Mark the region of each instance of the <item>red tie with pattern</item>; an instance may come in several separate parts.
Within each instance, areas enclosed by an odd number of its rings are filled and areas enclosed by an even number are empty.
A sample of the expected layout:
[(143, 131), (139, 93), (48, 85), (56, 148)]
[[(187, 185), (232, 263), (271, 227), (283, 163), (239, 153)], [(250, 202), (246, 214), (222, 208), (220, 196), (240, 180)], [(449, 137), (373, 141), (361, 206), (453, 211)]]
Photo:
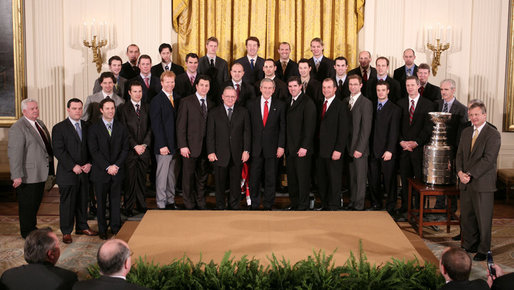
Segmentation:
[(236, 91), (237, 95), (236, 102), (239, 98), (240, 92), (240, 85), (238, 84), (236, 84)]
[(149, 88), (149, 78), (147, 77), (145, 77), (144, 80), (146, 87)]
[(412, 124), (413, 116), (415, 109), (415, 101), (413, 100), (411, 100), (411, 105), (409, 111), (409, 124)]
[(325, 100), (325, 101), (322, 108), (321, 119), (323, 120), (325, 114), (327, 109), (327, 100)]
[(267, 125), (266, 124), (269, 112), (268, 105), (268, 101), (266, 100), (264, 105), (263, 120), (263, 126)]
[(423, 97), (424, 88), (422, 85), (418, 90), (418, 91), (421, 97), (422, 95)]

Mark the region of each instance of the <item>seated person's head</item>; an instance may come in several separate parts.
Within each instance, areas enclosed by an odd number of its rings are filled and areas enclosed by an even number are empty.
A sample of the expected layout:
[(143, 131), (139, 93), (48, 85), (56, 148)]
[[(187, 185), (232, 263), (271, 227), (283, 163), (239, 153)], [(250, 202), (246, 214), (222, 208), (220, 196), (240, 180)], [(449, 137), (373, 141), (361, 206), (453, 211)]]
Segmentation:
[(443, 253), (440, 262), (440, 269), (441, 273), (447, 281), (468, 281), (472, 265), (471, 259), (468, 255), (463, 249), (459, 248), (447, 248)]
[(59, 241), (56, 235), (49, 226), (48, 228), (39, 229), (32, 231), (26, 238), (24, 249), (24, 257), (27, 263), (31, 264), (42, 263), (50, 263), (54, 265), (56, 264), (60, 256), (60, 250)]
[(129, 248), (128, 244), (121, 240), (117, 239), (113, 239), (106, 242), (99, 248), (97, 255), (97, 260), (100, 270), (103, 275), (110, 276), (126, 276), (130, 270), (131, 266), (131, 252)]

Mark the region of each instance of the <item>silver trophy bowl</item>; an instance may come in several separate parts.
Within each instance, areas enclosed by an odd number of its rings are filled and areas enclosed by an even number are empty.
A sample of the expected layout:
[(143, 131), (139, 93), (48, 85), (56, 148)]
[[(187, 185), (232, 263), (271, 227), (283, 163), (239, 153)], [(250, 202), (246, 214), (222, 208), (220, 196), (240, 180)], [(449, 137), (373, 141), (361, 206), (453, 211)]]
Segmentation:
[(423, 182), (434, 185), (440, 185), (455, 184), (455, 178), (453, 170), (453, 161), (451, 147), (446, 142), (446, 122), (451, 119), (451, 113), (435, 112), (430, 112), (431, 119), (434, 123), (433, 131), (430, 143), (424, 146), (423, 177)]

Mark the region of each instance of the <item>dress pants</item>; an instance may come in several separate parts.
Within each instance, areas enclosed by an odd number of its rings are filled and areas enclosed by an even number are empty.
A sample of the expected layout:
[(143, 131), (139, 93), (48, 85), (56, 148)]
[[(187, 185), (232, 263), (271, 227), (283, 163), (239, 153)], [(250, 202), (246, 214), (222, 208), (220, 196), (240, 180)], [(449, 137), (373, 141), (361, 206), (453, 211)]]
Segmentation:
[(105, 213), (106, 211), (106, 205), (107, 195), (109, 195), (110, 215), (110, 225), (112, 233), (117, 233), (121, 227), (120, 205), (121, 201), (121, 181), (112, 181), (105, 183), (95, 182), (95, 191), (97, 202), (97, 219), (98, 223), (99, 233), (107, 233), (107, 225)]
[(479, 253), (485, 254), (490, 250), (491, 244), (491, 234), (494, 198), (494, 192), (478, 192), (471, 189), (466, 190), (461, 191), (461, 224), (462, 244), (465, 249), (470, 249), (476, 246)]
[(319, 157), (317, 163), (318, 181), (318, 185), (319, 193), (323, 209), (328, 210), (335, 210), (339, 209), (341, 204), (342, 171), (343, 165), (343, 161), (341, 157), (339, 160), (333, 160), (330, 158), (323, 158)]
[(312, 155), (307, 155), (299, 158), (295, 151), (294, 154), (287, 155), (287, 175), (289, 195), (291, 205), (294, 209), (303, 210), (309, 209), (309, 197), (311, 182), (311, 173)]
[(136, 158), (125, 161), (125, 165), (127, 174), (125, 179), (124, 200), (124, 210), (132, 210), (135, 204), (137, 205), (137, 209), (142, 210), (146, 209), (145, 195), (146, 187), (146, 177), (147, 171), (149, 164), (144, 160)]
[(271, 210), (274, 203), (275, 196), (277, 168), (278, 166), (278, 160), (275, 156), (270, 158), (265, 158), (261, 155), (253, 157), (250, 167), (250, 189), (251, 205), (252, 209), (258, 209), (260, 205), (260, 191), (262, 176), (264, 173), (264, 185), (263, 206), (264, 210)]
[[(370, 194), (371, 204), (379, 206), (381, 208), (383, 205), (383, 201), (384, 193), (387, 194), (386, 208), (389, 213), (393, 212), (396, 206), (397, 196), (397, 190), (396, 169), (395, 167), (396, 161), (395, 157), (388, 161), (385, 161), (381, 158), (377, 158), (371, 155), (370, 154), (369, 159), (368, 181), (370, 186)], [(382, 183), (383, 185), (383, 191), (382, 188)]]
[(350, 172), (350, 183), (351, 203), (354, 209), (359, 210), (363, 210), (364, 206), (366, 191), (366, 184), (368, 161), (368, 156), (363, 156), (359, 158), (351, 158), (349, 166)]
[(59, 211), (60, 213), (60, 229), (63, 234), (71, 234), (75, 225), (75, 230), (85, 230), (89, 229), (87, 222), (87, 211), (89, 187), (89, 179), (87, 174), (82, 173), (78, 177), (78, 182), (74, 185), (59, 185), (60, 199)]
[(176, 182), (175, 173), (175, 164), (176, 160), (173, 155), (163, 155), (157, 154), (156, 157), (157, 168), (156, 169), (156, 202), (158, 208), (164, 208), (168, 204), (175, 204), (175, 180)]
[(190, 210), (195, 208), (195, 206), (200, 209), (206, 209), (205, 192), (208, 174), (209, 163), (206, 154), (202, 153), (198, 158), (189, 157), (191, 158), (183, 158), (183, 180), (182, 184), (184, 203), (186, 209)]
[[(402, 151), (400, 158), (400, 172), (402, 185), (401, 198), (401, 211), (406, 213), (408, 206), (408, 179), (414, 177), (417, 179), (422, 180), (423, 152), (422, 146), (419, 146), (412, 151)], [(413, 207), (415, 208), (419, 207), (419, 194), (415, 194), (417, 195), (413, 195)]]
[(17, 197), (19, 206), (19, 214), (20, 232), (22, 237), (25, 238), (32, 231), (36, 229), (37, 221), (37, 213), (41, 203), (42, 198), (44, 191), (45, 182), (41, 182), (39, 183), (22, 183), (16, 190)]
[(229, 182), (229, 190), (228, 203), (229, 209), (235, 210), (239, 209), (241, 190), (241, 174), (242, 166), (241, 161), (234, 163), (231, 157), (228, 166), (224, 167), (220, 166), (214, 166), (215, 179), (216, 189), (216, 209), (225, 209), (225, 193), (227, 178), (228, 176)]

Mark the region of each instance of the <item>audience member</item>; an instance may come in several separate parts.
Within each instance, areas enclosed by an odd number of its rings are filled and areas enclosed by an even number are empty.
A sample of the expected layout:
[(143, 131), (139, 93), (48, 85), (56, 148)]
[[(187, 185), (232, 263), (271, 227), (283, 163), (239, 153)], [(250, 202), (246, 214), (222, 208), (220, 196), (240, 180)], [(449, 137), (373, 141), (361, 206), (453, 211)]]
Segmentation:
[(495, 271), (495, 275), (491, 275), (491, 274), (488, 269), (487, 283), (492, 290), (510, 290), (512, 289), (512, 285), (514, 285), (514, 273), (505, 274), (503, 270), (499, 265), (493, 263), (492, 267), (493, 267)]
[(469, 279), (472, 266), (472, 263), (470, 258), (465, 251), (459, 248), (447, 248), (443, 253), (439, 264), (439, 268), (441, 273), (446, 280), (446, 284), (441, 289), (478, 289), (489, 289), (488, 285), (484, 280), (478, 279), (471, 281)]

